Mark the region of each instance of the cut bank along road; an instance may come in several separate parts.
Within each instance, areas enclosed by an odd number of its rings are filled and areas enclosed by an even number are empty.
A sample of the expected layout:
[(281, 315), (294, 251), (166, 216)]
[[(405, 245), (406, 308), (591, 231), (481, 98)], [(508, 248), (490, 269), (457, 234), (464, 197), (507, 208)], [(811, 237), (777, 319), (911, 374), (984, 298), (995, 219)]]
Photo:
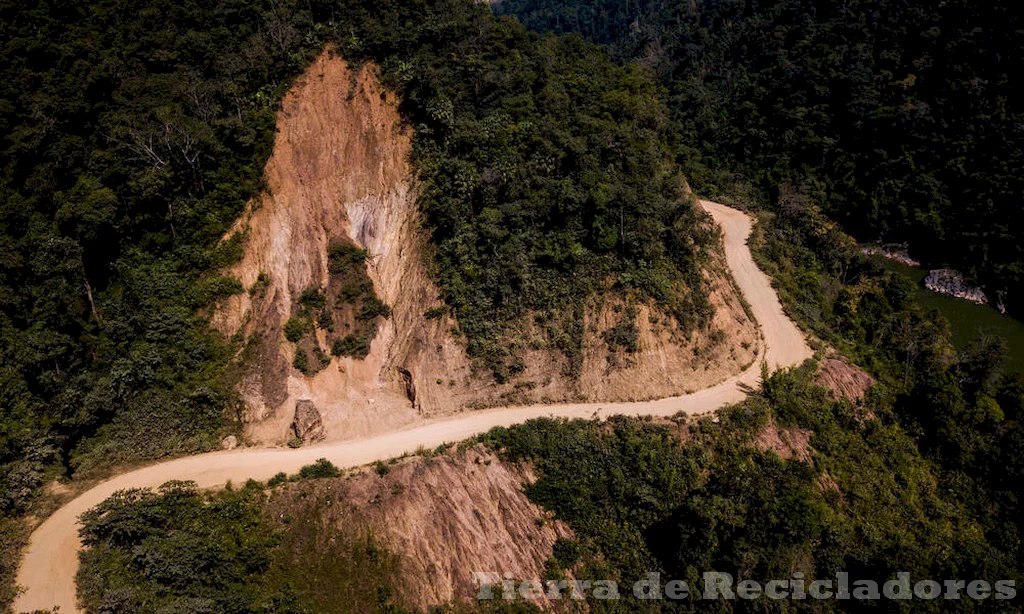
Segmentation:
[(761, 359), (772, 369), (800, 364), (812, 354), (802, 334), (785, 314), (768, 278), (756, 267), (746, 243), (751, 230), (751, 217), (740, 211), (714, 202), (700, 201), (722, 229), (727, 263), (762, 332), (763, 346), (759, 359), (743, 372), (715, 386), (688, 395), (652, 401), (627, 403), (592, 403), (512, 407), (484, 410), (421, 423), (401, 430), (361, 440), (332, 443), (300, 449), (242, 449), (210, 453), (168, 461), (126, 473), (99, 484), (60, 508), (32, 533), (16, 582), (26, 590), (14, 603), (17, 612), (60, 607), (60, 613), (77, 612), (75, 582), (80, 546), (78, 517), (119, 490), (159, 486), (171, 480), (191, 480), (200, 488), (212, 488), (249, 479), (266, 480), (280, 472), (293, 473), (323, 457), (340, 467), (359, 466), (446, 443), (462, 440), (500, 426), (508, 426), (538, 417), (591, 418), (600, 409), (601, 415), (664, 416), (681, 413), (704, 413), (741, 400), (745, 395), (741, 387), (758, 385)]

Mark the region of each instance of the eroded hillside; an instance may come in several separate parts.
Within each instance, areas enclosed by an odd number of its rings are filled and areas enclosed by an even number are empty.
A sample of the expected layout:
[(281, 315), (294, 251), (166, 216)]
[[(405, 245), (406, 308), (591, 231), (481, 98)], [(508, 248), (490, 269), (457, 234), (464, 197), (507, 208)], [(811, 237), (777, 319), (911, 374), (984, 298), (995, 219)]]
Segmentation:
[(328, 50), (319, 56), (282, 101), (274, 152), (266, 167), (266, 192), (252, 202), (225, 240), (242, 240), (245, 256), (225, 273), (242, 281), (246, 291), (219, 303), (212, 322), (223, 334), (245, 340), (237, 360), (245, 371), (240, 384), (250, 440), (278, 444), (296, 437), (293, 422), (297, 402), (317, 411), (301, 419), (297, 435), (307, 439), (343, 439), (396, 428), (424, 417), (475, 407), (573, 399), (636, 400), (683, 394), (720, 381), (750, 365), (760, 345), (756, 330), (726, 272), (720, 249), (714, 253), (704, 274), (715, 313), (710, 325), (688, 332), (653, 302), (608, 291), (589, 298), (582, 312), (581, 348), (572, 356), (553, 350), (545, 340), (545, 314), (535, 314), (522, 320), (519, 341), (526, 347), (519, 370), (501, 383), (469, 359), (454, 316), (444, 306), (428, 271), (428, 235), (421, 227), (417, 204), (417, 186), (410, 164), (412, 134), (400, 115), (396, 96), (382, 87), (373, 63), (354, 71), (342, 58)]
[[(517, 578), (543, 578), (561, 549), (576, 545), (571, 529), (529, 499), (524, 490), (537, 479), (528, 463), (508, 463), (479, 443), (469, 448), (436, 450), (345, 473), (323, 460), (302, 468), (300, 475), (275, 477), (267, 484), (251, 482), (238, 489), (206, 494), (187, 482), (171, 482), (155, 490), (122, 491), (85, 516), (87, 547), (78, 579), (81, 602), (87, 612), (234, 612), (263, 610), (331, 614), (448, 611), (490, 611), (474, 601), (481, 582), (498, 583), (508, 574)], [(126, 529), (139, 505), (147, 508), (144, 531)]]
[[(437, 290), (428, 280), (415, 223), (413, 190), (409, 165), (410, 137), (398, 114), (396, 98), (381, 88), (372, 65), (354, 73), (342, 59), (326, 52), (316, 60), (283, 101), (274, 152), (266, 167), (267, 192), (252, 202), (234, 230), (245, 237), (245, 256), (229, 273), (238, 277), (249, 292), (231, 298), (219, 307), (213, 323), (228, 336), (241, 332), (249, 342), (241, 358), (247, 369), (241, 388), (255, 439), (274, 441), (286, 437), (296, 400), (311, 399), (324, 418), (327, 433), (338, 437), (411, 422), (419, 410), (434, 412), (459, 392), (435, 393), (437, 378), (467, 371), (468, 364), (461, 349), (450, 341), (445, 321), (424, 319), (424, 311), (440, 305)], [(356, 324), (360, 314), (345, 313), (345, 300), (333, 295), (324, 309), (335, 310), (332, 334), (319, 321), (305, 334), (312, 338), (299, 345), (287, 341), (283, 331), (289, 319), (300, 317), (302, 292), (338, 290), (332, 283), (330, 249), (333, 245), (366, 250), (365, 271), (374, 292), (390, 309), (390, 317), (371, 317), (373, 338), (365, 358), (337, 357), (315, 374), (307, 376), (294, 367), (296, 351), (317, 348), (325, 355), (332, 349), (332, 339), (343, 338)]]
[[(541, 578), (558, 538), (572, 538), (572, 531), (526, 497), (523, 487), (536, 480), (527, 463), (502, 463), (494, 453), (479, 445), (467, 450), (411, 459), (346, 478), (295, 482), (275, 490), (266, 507), (271, 521), (288, 533), (291, 522), (282, 519), (304, 518), (315, 524), (315, 530), (300, 530), (293, 536), (297, 556), (306, 557), (310, 551), (328, 551), (329, 543), (371, 536), (385, 549), (398, 556), (401, 575), (393, 580), (398, 602), (417, 611), (428, 611), (430, 607), (474, 598), (478, 588), (472, 572), (510, 574), (518, 578)], [(303, 534), (320, 537), (324, 544), (306, 543)], [(302, 568), (303, 560), (295, 560), (295, 568)]]

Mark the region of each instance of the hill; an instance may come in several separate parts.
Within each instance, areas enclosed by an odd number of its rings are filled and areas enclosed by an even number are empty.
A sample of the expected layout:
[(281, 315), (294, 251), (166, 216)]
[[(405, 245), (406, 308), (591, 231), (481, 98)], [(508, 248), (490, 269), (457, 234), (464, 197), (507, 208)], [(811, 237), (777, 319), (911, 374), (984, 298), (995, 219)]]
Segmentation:
[[(220, 274), (249, 290), (220, 298), (212, 308), (212, 323), (225, 337), (242, 340), (236, 358), (248, 440), (286, 443), (291, 438), (356, 438), (396, 428), (421, 419), (479, 407), (537, 402), (636, 400), (672, 396), (713, 385), (748, 367), (762, 344), (728, 272), (720, 246), (707, 246), (697, 287), (676, 279), (667, 296), (680, 297), (704, 293), (714, 315), (702, 326), (688, 327), (668, 305), (623, 282), (630, 273), (608, 274), (608, 281), (570, 293), (565, 286), (579, 281), (555, 281), (567, 301), (537, 305), (544, 292), (520, 294), (522, 305), (503, 316), (489, 308), (487, 335), (472, 332), (482, 306), (453, 308), (445, 304), (452, 278), (430, 257), (445, 245), (432, 242), (428, 219), (422, 211), (431, 188), (413, 175), (415, 133), (400, 114), (398, 100), (380, 85), (379, 66), (370, 62), (354, 70), (334, 51), (324, 51), (290, 89), (279, 114), (278, 137), (266, 169), (267, 191), (250, 202), (246, 212), (225, 236), (224, 244), (237, 244), (243, 255)], [(323, 429), (290, 429), (299, 403)], [(531, 275), (562, 275), (563, 268), (523, 263)], [(493, 355), (480, 352), (489, 343), (507, 357), (494, 371)], [(680, 220), (672, 232), (676, 241), (689, 232)], [(708, 220), (699, 220), (694, 231), (711, 234)], [(577, 170), (565, 169), (565, 182), (578, 181)], [(567, 218), (559, 222), (572, 225), (581, 221)]]

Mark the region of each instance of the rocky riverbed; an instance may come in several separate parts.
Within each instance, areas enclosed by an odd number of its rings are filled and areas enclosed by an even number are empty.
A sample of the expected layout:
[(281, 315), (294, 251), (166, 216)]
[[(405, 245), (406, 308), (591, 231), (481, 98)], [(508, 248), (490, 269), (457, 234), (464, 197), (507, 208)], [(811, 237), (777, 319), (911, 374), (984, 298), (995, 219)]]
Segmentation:
[(870, 256), (880, 256), (914, 268), (920, 267), (921, 263), (911, 257), (908, 252), (908, 247), (904, 244), (890, 244), (878, 246), (878, 245), (863, 247), (862, 254)]
[(971, 287), (960, 273), (952, 269), (931, 269), (924, 281), (925, 287), (929, 290), (980, 304), (988, 304), (988, 298), (980, 288)]
[[(930, 270), (924, 280), (925, 287), (930, 291), (979, 304), (985, 305), (992, 304), (1002, 313), (1006, 311), (1001, 299), (998, 295), (994, 301), (980, 288), (970, 285), (962, 274), (953, 269), (943, 268)], [(862, 254), (870, 256), (879, 256), (915, 268), (920, 268), (921, 263), (909, 255), (908, 248), (905, 244), (888, 244), (863, 247)]]

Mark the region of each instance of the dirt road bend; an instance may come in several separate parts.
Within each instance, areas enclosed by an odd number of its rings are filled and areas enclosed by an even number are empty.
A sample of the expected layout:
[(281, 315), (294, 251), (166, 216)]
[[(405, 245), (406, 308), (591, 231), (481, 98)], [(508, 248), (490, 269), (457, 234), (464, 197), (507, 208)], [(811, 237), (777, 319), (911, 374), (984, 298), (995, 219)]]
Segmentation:
[[(424, 422), (401, 430), (361, 440), (339, 442), (298, 449), (240, 449), (205, 454), (168, 461), (119, 475), (90, 489), (55, 512), (32, 533), (16, 581), (25, 590), (14, 603), (17, 613), (59, 606), (62, 614), (77, 612), (75, 580), (81, 544), (78, 535), (78, 517), (122, 488), (158, 487), (171, 480), (192, 480), (201, 488), (220, 487), (230, 480), (238, 484), (248, 479), (265, 480), (280, 472), (295, 473), (302, 467), (324, 457), (339, 467), (358, 466), (446, 443), (460, 441), (498, 426), (508, 426), (538, 417), (592, 418), (617, 414), (667, 416), (681, 411), (694, 414), (712, 411), (743, 399), (742, 385), (756, 386), (760, 377), (760, 359), (747, 370), (715, 386), (688, 395), (652, 401), (629, 403), (591, 403), (495, 408)], [(753, 223), (747, 213), (706, 200), (700, 202), (722, 229), (727, 262), (762, 331), (764, 349), (761, 355), (771, 369), (799, 364), (813, 354), (800, 331), (785, 315), (767, 276), (758, 269), (746, 244)]]

